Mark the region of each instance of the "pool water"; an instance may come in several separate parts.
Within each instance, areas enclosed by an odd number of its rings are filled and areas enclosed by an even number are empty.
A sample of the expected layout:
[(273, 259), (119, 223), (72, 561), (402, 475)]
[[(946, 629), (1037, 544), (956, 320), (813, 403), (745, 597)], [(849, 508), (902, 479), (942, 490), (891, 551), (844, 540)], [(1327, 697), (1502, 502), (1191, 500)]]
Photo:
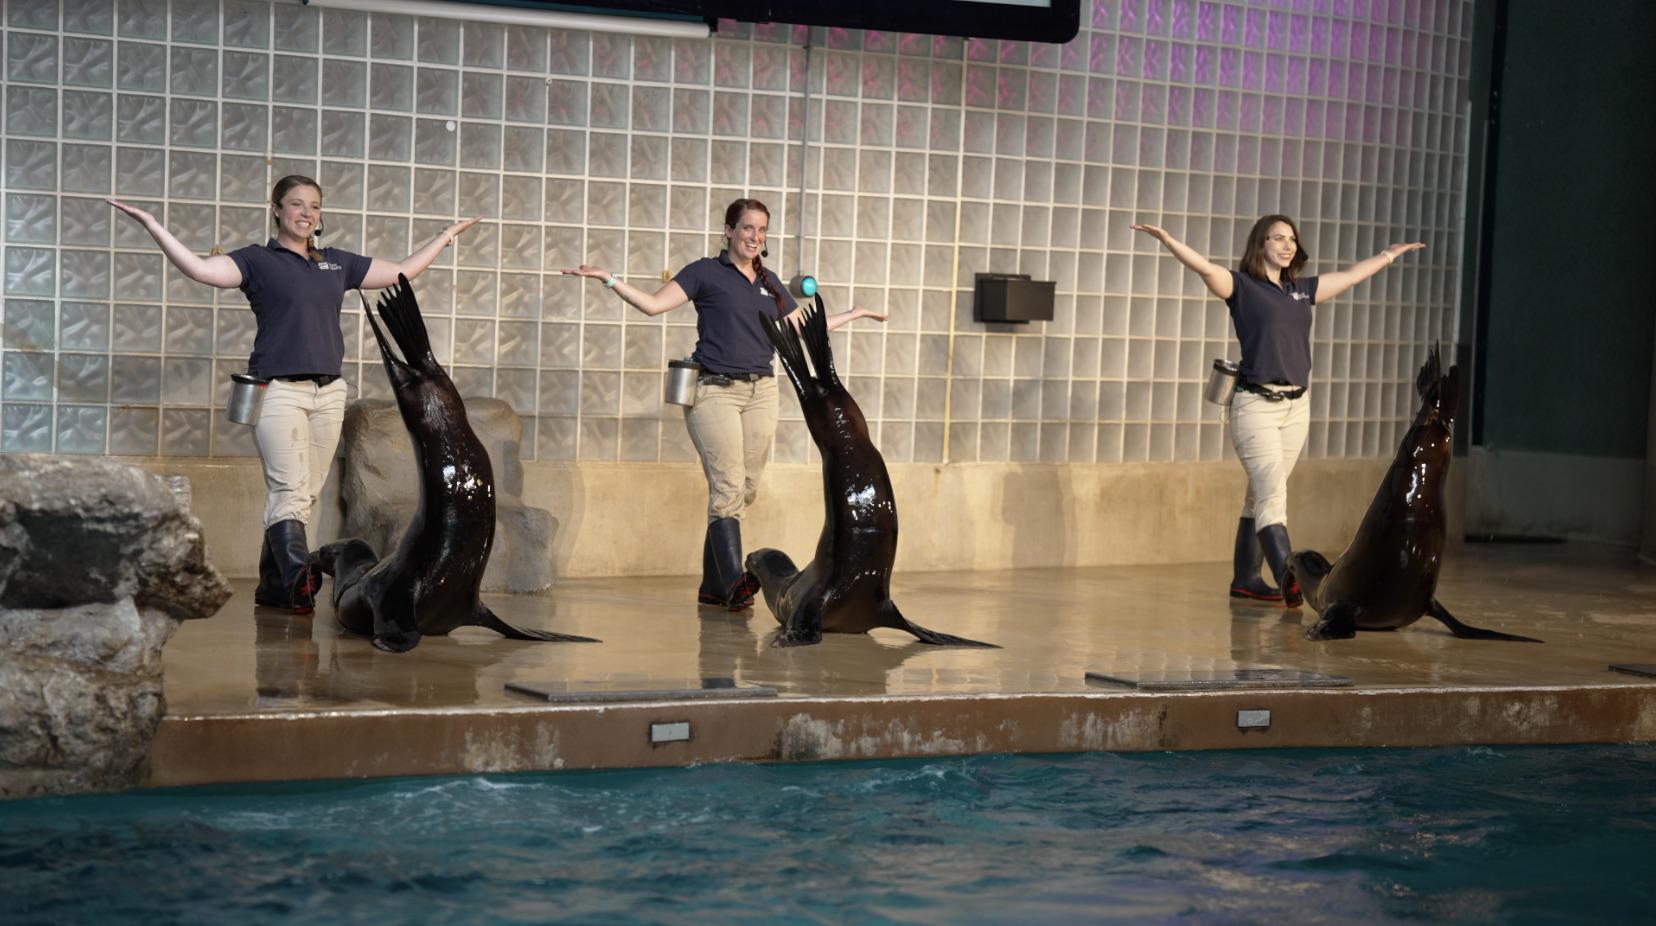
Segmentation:
[(693, 769), (393, 780), (178, 790), (0, 804), (0, 923), (459, 924), (532, 923), (1521, 923), (1648, 922), (1656, 903), (1656, 745), (1001, 756), (843, 764), (706, 766)]

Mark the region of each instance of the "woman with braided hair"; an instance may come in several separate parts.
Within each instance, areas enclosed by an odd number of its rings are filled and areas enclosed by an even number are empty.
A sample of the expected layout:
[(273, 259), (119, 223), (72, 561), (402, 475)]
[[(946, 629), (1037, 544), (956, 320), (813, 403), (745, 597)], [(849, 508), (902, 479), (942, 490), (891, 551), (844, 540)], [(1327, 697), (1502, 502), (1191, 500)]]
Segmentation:
[[(755, 497), (776, 429), (778, 394), (772, 367), (773, 348), (760, 326), (760, 312), (799, 323), (800, 311), (776, 274), (763, 266), (769, 218), (767, 206), (755, 199), (737, 199), (728, 206), (724, 218), (725, 249), (716, 257), (698, 259), (685, 267), (666, 285), (651, 293), (627, 283), (601, 267), (586, 264), (563, 272), (600, 280), (627, 304), (653, 318), (691, 301), (696, 307), (698, 341), (692, 358), (702, 365), (694, 405), (684, 410), (688, 431), (700, 457), (709, 487), (702, 581), (698, 601), (736, 611), (751, 607), (757, 582), (744, 570), (740, 523)], [(856, 308), (826, 319), (830, 331), (862, 316), (884, 321), (886, 316)]]

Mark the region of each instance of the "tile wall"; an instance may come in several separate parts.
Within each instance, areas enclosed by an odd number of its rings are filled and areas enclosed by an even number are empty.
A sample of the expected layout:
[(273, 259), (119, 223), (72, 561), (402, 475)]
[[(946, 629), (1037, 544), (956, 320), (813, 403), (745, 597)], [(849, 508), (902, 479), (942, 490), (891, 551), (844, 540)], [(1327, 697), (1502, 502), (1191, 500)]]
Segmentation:
[[(1094, 0), (1067, 46), (727, 23), (705, 41), (473, 24), (245, 0), (11, 0), (4, 13), (3, 322), (0, 334), (0, 451), (176, 456), (250, 456), (249, 431), (223, 418), (229, 372), (243, 367), (254, 330), (243, 296), (195, 284), (173, 271), (140, 228), (103, 204), (112, 195), (146, 206), (198, 251), (265, 240), (270, 182), (295, 171), (324, 184), (328, 244), (398, 258), (458, 214), (487, 217), (417, 284), (439, 354), (466, 393), (504, 398), (526, 418), (525, 455), (545, 460), (692, 460), (678, 408), (660, 403), (665, 360), (690, 353), (695, 336), (691, 307), (647, 320), (600, 288), (555, 273), (584, 259), (620, 269), (642, 286), (715, 248), (724, 203), (751, 194), (772, 205), (771, 267), (816, 273), (832, 311), (854, 303), (890, 312), (887, 325), (861, 321), (835, 335), (836, 356), (889, 461), (1110, 462), (1215, 459), (1230, 453), (1217, 410), (1199, 399), (1210, 359), (1238, 355), (1224, 307), (1130, 223), (1161, 223), (1216, 260), (1232, 264), (1253, 218), (1277, 210), (1298, 218), (1315, 270), (1346, 264), (1395, 240), (1426, 240), (1428, 248), (1317, 312), (1311, 456), (1387, 455), (1411, 404), (1413, 371), (1432, 340), (1454, 340), (1464, 185), (1471, 0)], [(1015, 328), (971, 321), (975, 271), (1024, 272), (1057, 282), (1056, 320)], [(347, 375), (364, 396), (387, 394), (375, 347), (355, 305), (346, 305)], [(805, 461), (813, 450), (795, 404), (785, 396), (774, 458)]]

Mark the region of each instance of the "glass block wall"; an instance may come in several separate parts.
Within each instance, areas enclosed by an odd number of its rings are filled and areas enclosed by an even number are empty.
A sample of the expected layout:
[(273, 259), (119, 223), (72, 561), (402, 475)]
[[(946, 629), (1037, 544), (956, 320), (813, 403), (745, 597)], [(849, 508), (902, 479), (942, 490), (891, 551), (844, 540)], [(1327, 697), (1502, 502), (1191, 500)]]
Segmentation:
[[(1470, 0), (1092, 0), (1077, 38), (1064, 46), (727, 23), (706, 41), (472, 24), (245, 0), (13, 0), (5, 5), (3, 373), (0, 377), (0, 450), (177, 456), (251, 456), (250, 431), (223, 419), (229, 372), (243, 367), (254, 329), (244, 299), (182, 279), (140, 229), (101, 201), (112, 195), (146, 206), (197, 251), (265, 240), (271, 227), (263, 204), (273, 179), (297, 171), (324, 184), (326, 243), (397, 259), (456, 215), (486, 218), (416, 284), (436, 346), (465, 392), (508, 400), (526, 420), (525, 455), (547, 460), (692, 460), (678, 408), (660, 403), (665, 360), (688, 354), (695, 338), (692, 308), (647, 320), (598, 287), (555, 272), (587, 258), (644, 285), (717, 247), (722, 205), (744, 193), (771, 204), (771, 267), (816, 273), (831, 311), (857, 304), (890, 312), (888, 325), (861, 321), (835, 335), (836, 357), (888, 460), (1103, 462), (1217, 459), (1229, 452), (1217, 410), (1199, 399), (1210, 358), (1237, 354), (1223, 305), (1130, 223), (1161, 223), (1216, 260), (1234, 264), (1244, 232), (1261, 212), (1298, 217), (1314, 271), (1348, 263), (1396, 240), (1426, 240), (1428, 247), (1316, 313), (1311, 456), (1386, 455), (1412, 407), (1412, 373), (1432, 340), (1453, 341), (1466, 149)], [(973, 273), (1018, 271), (1057, 282), (1056, 319), (1015, 328), (972, 322)], [(354, 305), (346, 305), (347, 375), (364, 396), (387, 394), (373, 340)], [(784, 397), (775, 459), (806, 461), (813, 449), (794, 402)]]

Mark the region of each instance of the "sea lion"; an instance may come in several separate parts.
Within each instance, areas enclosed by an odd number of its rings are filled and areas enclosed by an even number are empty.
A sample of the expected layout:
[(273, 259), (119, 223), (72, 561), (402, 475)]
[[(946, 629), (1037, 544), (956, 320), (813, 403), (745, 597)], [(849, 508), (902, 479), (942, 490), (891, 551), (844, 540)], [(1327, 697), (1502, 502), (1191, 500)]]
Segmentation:
[(1434, 597), (1445, 539), (1444, 485), (1451, 460), (1452, 428), (1458, 402), (1458, 368), (1453, 366), (1443, 375), (1438, 348), (1432, 348), (1416, 379), (1422, 404), (1348, 549), (1332, 564), (1318, 551), (1299, 551), (1289, 558), (1289, 575), (1299, 582), (1306, 604), (1319, 613), (1319, 620), (1305, 634), (1309, 640), (1351, 639), (1358, 630), (1396, 630), (1429, 615), (1444, 623), (1454, 636), (1473, 639), (1542, 642), (1531, 638), (1476, 628), (1461, 623)]
[(823, 460), (826, 518), (813, 561), (801, 572), (787, 555), (775, 549), (757, 549), (746, 558), (746, 569), (758, 578), (765, 601), (781, 625), (772, 645), (785, 646), (819, 643), (823, 633), (864, 633), (879, 627), (903, 630), (928, 644), (989, 647), (994, 645), (930, 631), (906, 620), (889, 596), (889, 581), (897, 546), (898, 519), (890, 479), (882, 457), (871, 441), (865, 417), (835, 374), (821, 296), (815, 296), (815, 310), (806, 309), (802, 328), (815, 376), (807, 366), (799, 335), (790, 322), (760, 314), (761, 322), (797, 392), (807, 425)]
[(398, 359), (371, 310), (367, 314), (403, 419), (408, 428), (421, 473), (420, 502), (393, 556), (381, 561), (367, 542), (351, 538), (326, 545), (312, 555), (312, 562), (333, 580), (336, 618), (346, 630), (371, 636), (375, 646), (389, 652), (407, 652), (425, 635), (444, 635), (461, 626), (483, 626), (511, 639), (565, 642), (599, 642), (590, 638), (515, 628), (498, 618), (479, 598), (480, 583), (491, 551), (496, 521), (495, 494), (490, 458), (470, 426), (459, 392), (433, 354), (416, 301), (406, 277), (399, 275), (398, 284), (383, 293), (376, 308), (405, 359)]

